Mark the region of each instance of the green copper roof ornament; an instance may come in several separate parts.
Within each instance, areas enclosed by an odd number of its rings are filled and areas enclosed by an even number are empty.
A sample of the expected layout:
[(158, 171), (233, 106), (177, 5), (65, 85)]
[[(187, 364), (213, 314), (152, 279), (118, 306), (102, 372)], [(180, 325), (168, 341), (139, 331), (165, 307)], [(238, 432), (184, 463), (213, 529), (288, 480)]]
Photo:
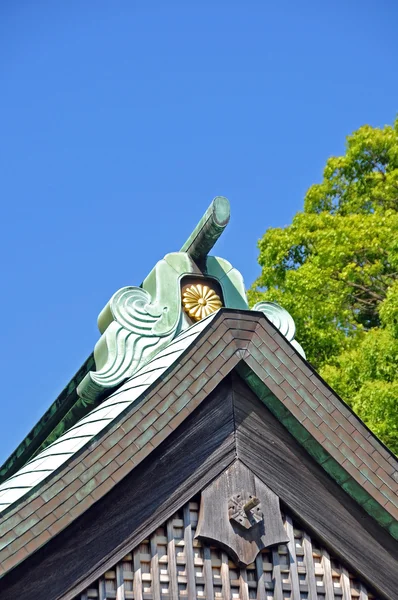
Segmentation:
[(228, 199), (224, 197), (219, 196), (214, 199), (205, 213), (187, 240), (183, 245), (180, 251), (188, 253), (195, 262), (200, 264), (206, 257), (224, 230), (228, 223), (230, 218), (230, 205)]
[[(186, 329), (199, 319), (216, 310), (221, 306), (238, 309), (248, 309), (247, 299), (242, 276), (229, 262), (219, 257), (209, 256), (209, 253), (229, 222), (231, 208), (227, 199), (219, 196), (215, 198), (179, 252), (170, 253), (160, 260), (141, 285), (124, 287), (115, 293), (99, 315), (98, 324), (101, 336), (94, 349), (96, 370), (88, 372), (77, 388), (78, 396), (90, 402), (96, 402), (134, 374), (164, 348), (182, 331)], [(272, 303), (259, 303), (255, 308), (270, 316), (278, 312)], [(281, 307), (281, 326), (291, 318)], [(291, 321), (285, 335), (289, 341), (293, 340)], [(193, 306), (192, 296), (197, 299), (198, 307)], [(187, 297), (191, 305), (187, 311)]]
[[(218, 310), (220, 305), (227, 308), (248, 309), (246, 294), (241, 274), (227, 260), (208, 255), (230, 220), (230, 205), (225, 197), (217, 197), (213, 201), (179, 252), (167, 254), (155, 267), (140, 286), (128, 286), (116, 292), (99, 315), (98, 324), (101, 335), (92, 353), (36, 425), (0, 469), (0, 483), (14, 473), (38, 452), (56, 440), (68, 429), (104, 400), (113, 390), (143, 367), (177, 337), (179, 333)], [(252, 308), (263, 312), (304, 357), (304, 352), (294, 338), (294, 324), (289, 314), (275, 303), (263, 302)]]
[(223, 306), (244, 309), (248, 308), (243, 279), (240, 273), (225, 260), (208, 254), (228, 224), (230, 213), (229, 201), (223, 197), (216, 197), (210, 205), (200, 221), (179, 252), (167, 254), (155, 267), (140, 286), (129, 286), (121, 289), (114, 294), (98, 317), (98, 327), (102, 335), (95, 347), (94, 354), (96, 370), (88, 373), (77, 388), (79, 396), (90, 401), (95, 401), (104, 396), (132, 375), (172, 341), (174, 337), (194, 323), (182, 308), (181, 280), (185, 277), (196, 278), (197, 283), (205, 278), (206, 282), (214, 281), (222, 290)]
[(302, 347), (294, 338), (295, 338), (296, 329), (294, 321), (289, 312), (283, 308), (278, 304), (274, 302), (264, 302), (266, 301), (256, 303), (251, 310), (262, 312), (300, 354), (306, 359), (306, 355)]

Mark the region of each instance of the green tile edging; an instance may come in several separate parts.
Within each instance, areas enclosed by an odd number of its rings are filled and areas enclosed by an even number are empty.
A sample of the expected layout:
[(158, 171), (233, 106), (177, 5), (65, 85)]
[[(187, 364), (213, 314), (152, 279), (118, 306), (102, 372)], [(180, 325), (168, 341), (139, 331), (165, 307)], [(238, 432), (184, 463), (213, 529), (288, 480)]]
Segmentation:
[(81, 402), (77, 407), (79, 399), (76, 392), (77, 385), (83, 378), (88, 371), (94, 367), (94, 356), (91, 354), (55, 400), (29, 433), (22, 441), (15, 450), (6, 460), (0, 468), (0, 483), (9, 478), (25, 465), (28, 461), (60, 436), (79, 419), (90, 411), (95, 406), (83, 406)]
[(253, 371), (245, 363), (241, 363), (236, 367), (240, 375), (256, 395), (304, 448), (343, 489), (373, 518), (398, 541), (398, 522), (359, 484), (355, 480), (321, 445), (277, 398)]

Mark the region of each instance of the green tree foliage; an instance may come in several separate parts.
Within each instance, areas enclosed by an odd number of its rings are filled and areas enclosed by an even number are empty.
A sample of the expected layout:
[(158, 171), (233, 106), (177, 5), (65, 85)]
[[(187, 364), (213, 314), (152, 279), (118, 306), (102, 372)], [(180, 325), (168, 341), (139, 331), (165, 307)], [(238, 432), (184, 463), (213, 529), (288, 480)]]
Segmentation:
[(348, 137), (345, 156), (330, 158), (326, 164), (322, 183), (313, 185), (306, 194), (303, 211), (294, 216), (291, 226), (269, 229), (259, 242), (261, 274), (249, 292), (250, 303), (269, 299), (278, 302), (292, 314), (297, 326), (297, 338), (303, 346), (310, 362), (375, 433), (394, 451), (398, 453), (398, 117), (394, 124), (381, 129), (364, 126)]

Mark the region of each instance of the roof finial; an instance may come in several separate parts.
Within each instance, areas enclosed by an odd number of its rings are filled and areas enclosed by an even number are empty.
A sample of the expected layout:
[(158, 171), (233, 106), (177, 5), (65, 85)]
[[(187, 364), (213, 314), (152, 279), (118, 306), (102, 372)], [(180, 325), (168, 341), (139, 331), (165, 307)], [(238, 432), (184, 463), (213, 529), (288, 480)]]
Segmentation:
[(180, 252), (187, 252), (195, 262), (199, 262), (203, 261), (211, 250), (229, 222), (230, 214), (230, 205), (228, 199), (221, 196), (215, 197), (196, 227), (182, 247)]

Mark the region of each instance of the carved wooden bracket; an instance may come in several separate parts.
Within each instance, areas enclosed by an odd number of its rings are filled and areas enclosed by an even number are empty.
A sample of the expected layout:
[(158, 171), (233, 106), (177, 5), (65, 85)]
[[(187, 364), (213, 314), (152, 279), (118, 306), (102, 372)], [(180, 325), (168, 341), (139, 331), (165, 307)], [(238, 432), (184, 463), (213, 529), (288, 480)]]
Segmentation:
[(279, 505), (279, 498), (243, 464), (238, 459), (202, 492), (200, 512), (196, 536), (208, 543), (214, 543), (222, 547), (237, 562), (242, 566), (246, 566), (254, 561), (259, 551), (264, 548), (275, 544), (286, 543), (288, 539), (284, 528)]

